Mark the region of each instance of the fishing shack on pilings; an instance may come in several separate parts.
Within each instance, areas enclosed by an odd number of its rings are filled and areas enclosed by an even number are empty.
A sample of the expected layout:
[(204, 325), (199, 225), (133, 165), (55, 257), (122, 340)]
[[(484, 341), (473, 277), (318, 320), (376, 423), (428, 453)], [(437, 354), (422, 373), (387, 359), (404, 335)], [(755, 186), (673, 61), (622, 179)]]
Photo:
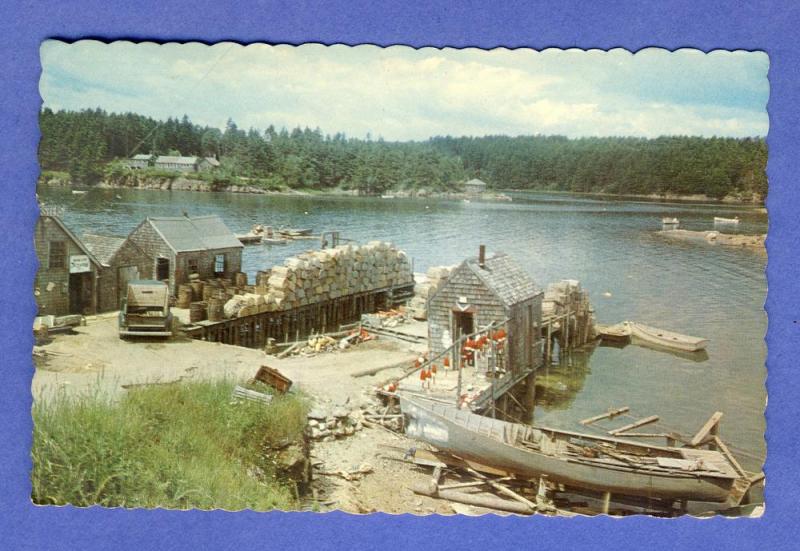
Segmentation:
[(506, 333), (506, 365), (512, 379), (528, 374), (542, 364), (541, 322), (543, 293), (514, 259), (502, 252), (486, 258), (485, 247), (481, 245), (478, 257), (466, 260), (453, 270), (449, 278), (428, 300), (428, 311), (430, 356), (434, 357), (446, 351), (460, 336), (472, 334), (493, 323), (502, 323), (507, 320), (503, 327)]
[(137, 279), (153, 279), (167, 282), (171, 293), (176, 294), (177, 285), (188, 282), (190, 274), (198, 274), (200, 279), (231, 278), (241, 270), (243, 245), (217, 215), (193, 217), (185, 215), (178, 217), (148, 217), (130, 233), (117, 254), (138, 259), (128, 265), (137, 267)]

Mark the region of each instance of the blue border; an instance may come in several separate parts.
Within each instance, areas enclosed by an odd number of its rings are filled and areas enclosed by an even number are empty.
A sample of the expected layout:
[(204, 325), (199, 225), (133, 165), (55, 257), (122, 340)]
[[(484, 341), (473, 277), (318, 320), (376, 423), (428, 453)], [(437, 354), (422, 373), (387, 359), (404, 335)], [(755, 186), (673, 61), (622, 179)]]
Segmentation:
[[(749, 2), (677, 1), (641, 2), (508, 2), (489, 8), (476, 3), (384, 2), (357, 0), (313, 3), (300, 0), (293, 2), (194, 0), (190, 2), (85, 0), (71, 3), (52, 0), (8, 7), (0, 23), (0, 170), (3, 193), (0, 205), (2, 268), (0, 272), (0, 419), (0, 547), (7, 549), (81, 548), (110, 549), (313, 547), (317, 549), (374, 547), (405, 548), (478, 548), (482, 546), (652, 548), (664, 549), (706, 547), (732, 549), (760, 547), (778, 549), (795, 547), (798, 471), (793, 452), (798, 448), (798, 376), (793, 373), (798, 355), (798, 325), (792, 315), (800, 310), (800, 294), (797, 287), (800, 196), (793, 189), (799, 173), (796, 147), (800, 96), (800, 59), (795, 43), (800, 22), (798, 2), (788, 0)], [(136, 511), (34, 507), (29, 503), (30, 391), (32, 338), (28, 323), (35, 311), (31, 291), (36, 262), (31, 245), (36, 211), (33, 186), (37, 172), (38, 44), (45, 38), (147, 39), (295, 43), (307, 42), (426, 46), (627, 48), (634, 50), (649, 46), (766, 50), (770, 57), (769, 207), (771, 227), (768, 243), (769, 381), (767, 489), (767, 514), (760, 520), (728, 520), (586, 519), (452, 518), (375, 515), (315, 514)]]

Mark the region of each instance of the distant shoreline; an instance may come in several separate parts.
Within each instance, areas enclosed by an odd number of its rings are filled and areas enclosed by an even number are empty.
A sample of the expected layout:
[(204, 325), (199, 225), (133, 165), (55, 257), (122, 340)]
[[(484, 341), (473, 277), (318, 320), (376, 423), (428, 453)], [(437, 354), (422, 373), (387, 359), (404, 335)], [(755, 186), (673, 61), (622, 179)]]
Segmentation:
[(765, 205), (765, 198), (747, 200), (733, 196), (729, 196), (719, 199), (700, 194), (685, 195), (667, 194), (662, 195), (658, 194), (622, 194), (602, 192), (586, 192), (540, 189), (505, 189), (501, 192), (508, 193), (536, 193), (560, 195), (605, 198), (632, 199), (641, 199), (656, 202), (678, 202), (690, 204), (723, 204), (762, 207)]
[[(294, 189), (272, 190), (245, 184), (216, 184), (179, 175), (173, 178), (159, 177), (136, 180), (133, 186), (128, 179), (123, 183), (112, 182), (107, 179), (93, 186), (80, 186), (69, 180), (57, 178), (46, 178), (43, 174), (39, 179), (38, 184), (52, 187), (114, 189), (133, 189), (163, 191), (185, 191), (235, 193), (286, 196), (382, 197), (380, 194), (362, 195), (352, 190), (334, 189), (319, 190), (309, 189)], [(675, 202), (691, 204), (712, 204), (746, 206), (757, 208), (764, 207), (764, 200), (746, 200), (739, 197), (729, 196), (719, 199), (699, 194), (688, 195), (660, 194), (623, 194), (599, 192), (587, 192), (541, 189), (492, 189), (479, 197), (461, 192), (445, 191), (423, 191), (387, 190), (384, 194), (387, 198), (400, 199), (437, 199), (495, 201), (501, 202), (512, 200), (506, 193), (525, 193), (573, 196), (605, 199), (642, 200), (653, 202)]]

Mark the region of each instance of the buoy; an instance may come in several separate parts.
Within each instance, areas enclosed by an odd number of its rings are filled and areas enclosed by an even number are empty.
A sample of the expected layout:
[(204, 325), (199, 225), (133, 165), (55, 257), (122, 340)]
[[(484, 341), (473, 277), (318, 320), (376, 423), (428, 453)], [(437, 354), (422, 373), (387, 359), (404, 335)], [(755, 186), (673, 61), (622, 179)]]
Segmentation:
[(606, 291), (607, 292), (604, 292), (602, 296), (608, 298), (612, 297), (612, 294), (610, 292)]

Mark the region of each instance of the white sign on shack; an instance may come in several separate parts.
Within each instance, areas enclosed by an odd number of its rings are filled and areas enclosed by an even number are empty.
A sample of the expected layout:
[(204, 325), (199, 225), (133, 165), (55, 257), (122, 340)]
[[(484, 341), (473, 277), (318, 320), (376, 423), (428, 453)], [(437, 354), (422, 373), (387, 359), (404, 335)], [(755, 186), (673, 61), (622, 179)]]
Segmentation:
[(69, 273), (83, 273), (91, 271), (91, 267), (89, 257), (86, 255), (73, 255), (69, 257)]

